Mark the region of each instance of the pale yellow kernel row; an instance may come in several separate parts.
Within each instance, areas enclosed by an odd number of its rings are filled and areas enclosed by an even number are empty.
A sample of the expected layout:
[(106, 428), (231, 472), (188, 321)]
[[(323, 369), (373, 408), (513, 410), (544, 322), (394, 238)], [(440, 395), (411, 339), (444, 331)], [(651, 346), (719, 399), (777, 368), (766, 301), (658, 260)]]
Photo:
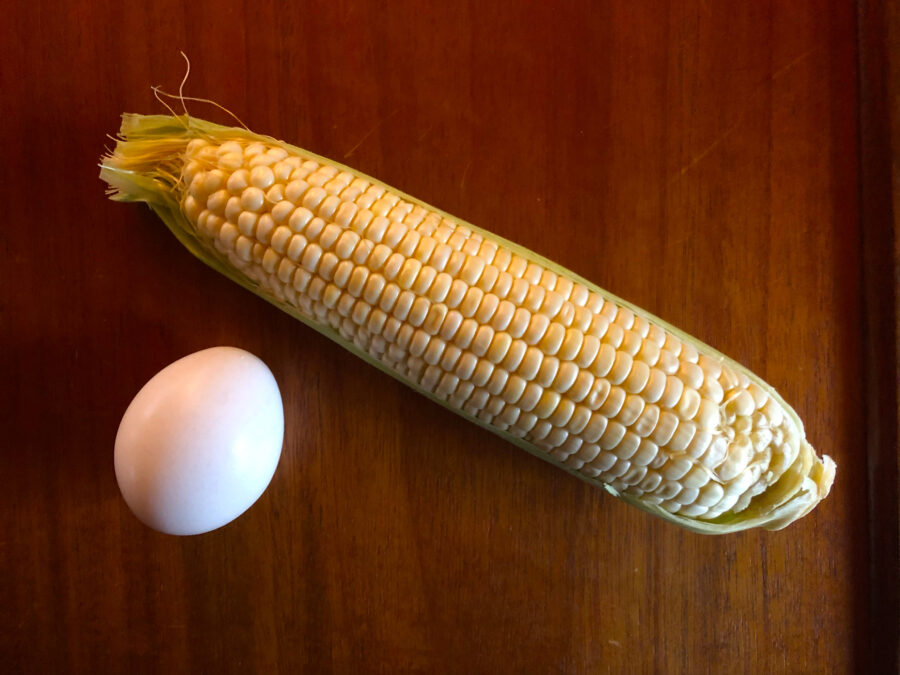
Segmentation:
[[(713, 470), (729, 489), (726, 501), (746, 499), (754, 484), (737, 489), (751, 460), (780, 434), (778, 411), (762, 390), (644, 319), (553, 273), (504, 250), (480, 235), (342, 172), (247, 146), (248, 170), (239, 165), (229, 175), (224, 168), (194, 172), (183, 208), (220, 250), (248, 264), (260, 265), (269, 285), (284, 285), (276, 291), (385, 362), (396, 364), (421, 384), (483, 420), (531, 441), (587, 474), (654, 496), (664, 508), (711, 508), (696, 501)], [(729, 442), (711, 438), (723, 415), (726, 423), (747, 424), (746, 433)], [(664, 453), (680, 460), (648, 469)], [(647, 471), (662, 472), (655, 486)]]

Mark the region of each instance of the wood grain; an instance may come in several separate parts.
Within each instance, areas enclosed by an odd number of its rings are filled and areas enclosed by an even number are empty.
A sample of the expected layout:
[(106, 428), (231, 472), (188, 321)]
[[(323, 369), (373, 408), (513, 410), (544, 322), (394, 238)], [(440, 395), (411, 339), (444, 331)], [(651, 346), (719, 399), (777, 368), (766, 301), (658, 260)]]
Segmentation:
[[(898, 416), (898, 388), (900, 384), (900, 315), (897, 310), (900, 287), (900, 156), (897, 152), (900, 124), (900, 9), (895, 4), (872, 0), (858, 3), (858, 20), (860, 40), (860, 74), (861, 216), (866, 344), (866, 391), (869, 522), (870, 571), (869, 612), (873, 619), (870, 640), (877, 648), (872, 650), (871, 671), (900, 672), (900, 556), (898, 483), (900, 420)], [(878, 617), (894, 617), (882, 622)]]
[[(0, 462), (0, 659), (4, 672), (563, 673), (860, 673), (886, 663), (869, 639), (874, 626), (897, 621), (873, 602), (865, 434), (867, 402), (864, 288), (856, 16), (854, 4), (821, 1), (488, 3), (359, 3), (69, 2), (11, 3), (0, 26), (4, 227), (0, 229), (0, 422), (5, 430)], [(122, 111), (160, 112), (148, 86), (176, 89), (185, 69), (179, 49), (192, 59), (187, 93), (220, 101), (255, 129), (335, 158), (553, 259), (736, 357), (778, 388), (804, 419), (812, 443), (839, 463), (834, 492), (812, 515), (784, 531), (703, 538), (650, 518), (429, 403), (195, 261), (146, 209), (107, 202), (96, 166)], [(137, 522), (118, 495), (111, 453), (118, 423), (130, 399), (154, 372), (185, 354), (217, 344), (237, 345), (261, 356), (276, 374), (288, 413), (283, 459), (269, 490), (247, 514), (219, 531), (190, 539), (158, 535)], [(215, 109), (191, 105), (193, 113), (226, 122)]]

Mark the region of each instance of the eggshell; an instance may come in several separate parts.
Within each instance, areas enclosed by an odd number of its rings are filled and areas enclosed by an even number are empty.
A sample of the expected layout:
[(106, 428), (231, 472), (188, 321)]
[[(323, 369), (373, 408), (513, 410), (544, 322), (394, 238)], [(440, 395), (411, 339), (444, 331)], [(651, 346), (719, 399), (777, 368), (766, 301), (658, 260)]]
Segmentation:
[(189, 535), (212, 531), (237, 518), (261, 496), (270, 482), (280, 458), (284, 432), (283, 404), (278, 386), (269, 368), (253, 354), (233, 347), (215, 347), (186, 356), (160, 371), (140, 391), (125, 411), (116, 436), (114, 459), (116, 477), (123, 497), (134, 514), (148, 526), (168, 534)]

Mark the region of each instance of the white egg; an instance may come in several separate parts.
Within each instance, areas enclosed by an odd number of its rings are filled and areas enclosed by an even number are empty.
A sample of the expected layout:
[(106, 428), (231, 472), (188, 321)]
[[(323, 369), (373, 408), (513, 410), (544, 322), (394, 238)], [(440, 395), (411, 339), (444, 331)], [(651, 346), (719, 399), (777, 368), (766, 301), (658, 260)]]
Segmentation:
[(115, 471), (118, 485), (129, 508), (142, 522), (162, 532), (180, 535), (198, 534), (219, 528), (238, 517), (260, 497), (270, 482), (280, 458), (284, 432), (283, 404), (276, 381), (267, 366), (253, 354), (233, 347), (215, 347), (186, 356), (160, 371), (139, 392), (122, 417), (115, 443)]

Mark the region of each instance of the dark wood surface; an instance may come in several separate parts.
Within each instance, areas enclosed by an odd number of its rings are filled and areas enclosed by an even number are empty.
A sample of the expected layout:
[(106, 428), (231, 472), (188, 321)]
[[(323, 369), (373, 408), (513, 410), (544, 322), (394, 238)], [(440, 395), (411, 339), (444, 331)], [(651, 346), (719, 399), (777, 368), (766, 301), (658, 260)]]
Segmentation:
[[(885, 124), (861, 96), (856, 6), (849, 2), (390, 3), (42, 2), (10, 3), (0, 24), (0, 146), (2, 154), (0, 253), (0, 448), (0, 668), (3, 672), (562, 673), (886, 673), (896, 654), (896, 614), (874, 589), (896, 590), (896, 565), (877, 564), (872, 541), (897, 541), (870, 524), (867, 467), (872, 343), (872, 283), (863, 270), (865, 231), (891, 251), (893, 229), (863, 225), (885, 214), (864, 201), (873, 143), (860, 143), (860, 122)], [(332, 157), (550, 257), (739, 359), (778, 388), (804, 419), (812, 443), (839, 464), (833, 493), (813, 514), (784, 531), (703, 537), (650, 518), (430, 403), (195, 261), (145, 208), (108, 202), (96, 166), (122, 111), (161, 112), (149, 85), (176, 90), (185, 69), (179, 49), (192, 59), (186, 94), (211, 98), (233, 110), (249, 127)], [(118, 493), (111, 458), (117, 425), (130, 399), (156, 371), (185, 354), (223, 343), (259, 354), (274, 371), (286, 403), (286, 438), (281, 463), (269, 490), (243, 517), (219, 531), (186, 539), (156, 534), (134, 519)], [(225, 122), (218, 111), (195, 104), (191, 112)]]
[(897, 151), (900, 134), (900, 7), (895, 3), (884, 3), (879, 0), (861, 0), (858, 4), (860, 83), (860, 185), (863, 262), (866, 364), (866, 412), (869, 509), (870, 588), (869, 593), (870, 613), (874, 618), (869, 636), (884, 672), (900, 672), (900, 555), (898, 482), (900, 423), (898, 412), (898, 388), (900, 380), (900, 316), (897, 309), (900, 284), (900, 155)]

